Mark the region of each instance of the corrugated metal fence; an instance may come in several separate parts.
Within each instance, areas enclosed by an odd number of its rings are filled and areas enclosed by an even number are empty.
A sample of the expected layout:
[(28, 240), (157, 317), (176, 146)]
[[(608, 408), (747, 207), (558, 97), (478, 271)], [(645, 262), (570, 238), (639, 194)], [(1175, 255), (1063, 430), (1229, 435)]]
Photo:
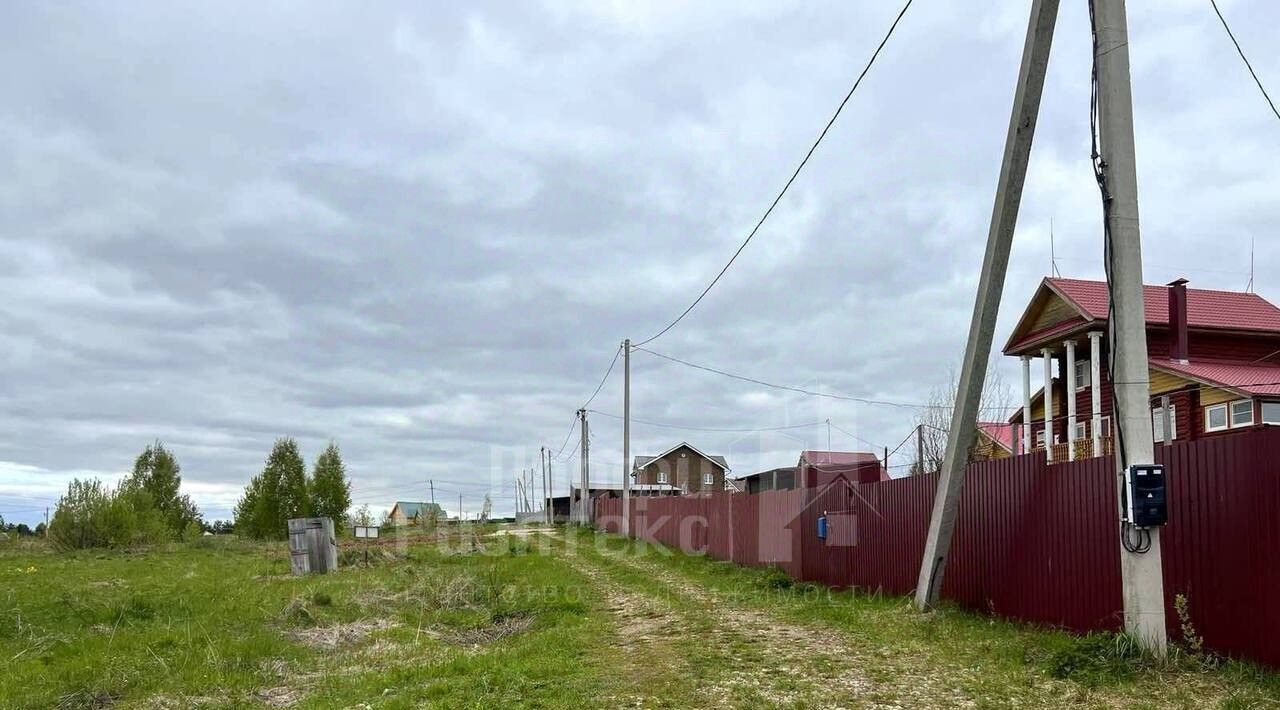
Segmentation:
[[(1083, 632), (1121, 629), (1122, 610), (1114, 464), (1109, 457), (1047, 466), (1042, 455), (1033, 454), (972, 465), (968, 471), (942, 595), (971, 609)], [(1157, 461), (1167, 465), (1171, 516), (1162, 538), (1170, 635), (1181, 635), (1173, 600), (1178, 593), (1187, 596), (1193, 623), (1210, 649), (1280, 667), (1280, 565), (1274, 561), (1280, 540), (1280, 429), (1264, 429), (1157, 447)], [(936, 484), (934, 475), (859, 485), (840, 483), (820, 489), (633, 499), (632, 531), (639, 538), (745, 565), (777, 565), (798, 579), (839, 587), (855, 586), (898, 594), (910, 594), (915, 587)], [(615, 533), (620, 530), (621, 500), (597, 501), (597, 524)], [(817, 539), (817, 517), (825, 512), (830, 525), (827, 541)]]

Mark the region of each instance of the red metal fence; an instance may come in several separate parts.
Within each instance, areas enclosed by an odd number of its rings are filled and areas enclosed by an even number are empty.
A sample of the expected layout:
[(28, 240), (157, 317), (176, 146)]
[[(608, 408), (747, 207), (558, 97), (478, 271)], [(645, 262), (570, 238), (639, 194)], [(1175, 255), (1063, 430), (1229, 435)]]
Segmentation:
[[(1040, 453), (971, 465), (967, 474), (942, 594), (968, 608), (1081, 632), (1122, 628), (1122, 610), (1116, 493), (1111, 457), (1048, 465)], [(1157, 461), (1166, 464), (1170, 499), (1169, 522), (1162, 535), (1165, 589), (1170, 635), (1182, 633), (1172, 601), (1180, 594), (1188, 598), (1192, 622), (1210, 649), (1280, 667), (1280, 565), (1274, 561), (1280, 541), (1280, 429), (1263, 429), (1157, 447)], [(902, 595), (915, 589), (936, 483), (934, 475), (857, 485), (840, 483), (820, 489), (633, 499), (632, 532), (639, 538), (745, 565), (777, 565), (796, 578), (837, 587), (857, 586)], [(603, 529), (620, 531), (621, 500), (597, 501), (597, 522)], [(830, 525), (826, 541), (817, 539), (817, 517), (825, 512)]]

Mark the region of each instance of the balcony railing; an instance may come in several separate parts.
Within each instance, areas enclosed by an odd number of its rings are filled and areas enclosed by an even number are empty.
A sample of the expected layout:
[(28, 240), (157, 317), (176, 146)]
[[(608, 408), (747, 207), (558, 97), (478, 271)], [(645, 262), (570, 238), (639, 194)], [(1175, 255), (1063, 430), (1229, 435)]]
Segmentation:
[[(1098, 443), (1098, 451), (1094, 452), (1093, 439), (1081, 439), (1074, 442), (1075, 450), (1075, 460), (1111, 455), (1113, 451), (1113, 438), (1109, 437), (1101, 437)], [(1050, 463), (1058, 463), (1072, 460), (1070, 455), (1072, 442), (1062, 442), (1049, 446)], [(1043, 447), (1035, 450), (1042, 451)]]

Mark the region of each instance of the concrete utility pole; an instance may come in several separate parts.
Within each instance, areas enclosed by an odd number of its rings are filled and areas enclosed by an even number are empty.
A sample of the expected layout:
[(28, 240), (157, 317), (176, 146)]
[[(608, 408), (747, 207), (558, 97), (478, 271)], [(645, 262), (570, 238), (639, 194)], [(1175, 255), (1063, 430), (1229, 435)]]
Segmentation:
[(459, 492), (459, 524), (463, 521), (464, 517), (463, 506), (463, 495)]
[(430, 486), (430, 491), (431, 503), (435, 506), (434, 489), (434, 482), (432, 478), (429, 482)]
[(926, 473), (924, 459), (924, 447), (923, 424), (919, 424), (916, 428), (917, 460), (917, 475), (923, 475)]
[(544, 522), (550, 522), (547, 488), (548, 483), (547, 478), (547, 470), (546, 449), (545, 446), (540, 448), (540, 460), (542, 475), (542, 494), (543, 498), (542, 502), (544, 510)]
[(581, 450), (580, 454), (581, 476), (579, 498), (578, 522), (583, 525), (589, 525), (591, 513), (589, 507), (591, 503), (589, 488), (589, 426), (585, 409), (578, 410), (580, 420)]
[[(1149, 405), (1149, 380), (1143, 285), (1126, 9), (1123, 0), (1091, 0), (1097, 82), (1099, 139), (1104, 191), (1104, 212), (1109, 243), (1109, 276), (1113, 317), (1111, 325), (1114, 368), (1112, 378), (1116, 399), (1116, 440), (1117, 491), (1124, 485), (1124, 473), (1130, 465), (1154, 463), (1152, 420)], [(1142, 641), (1148, 649), (1162, 655), (1166, 649), (1165, 612), (1159, 527), (1150, 529), (1150, 548), (1145, 554), (1129, 552), (1121, 545), (1121, 567), (1126, 630)]]
[(1058, 0), (1033, 0), (1025, 43), (979, 284), (950, 427), (916, 591), (915, 604), (922, 609), (931, 607), (938, 599), (960, 499), (968, 450), (973, 440), (1003, 285), (1035, 128), (1058, 8)]
[(547, 512), (547, 522), (550, 523), (554, 522), (554, 518), (552, 504), (552, 500), (554, 497), (554, 486), (553, 457), (549, 449), (546, 453), (547, 479), (547, 502), (546, 506)]
[(630, 361), (631, 341), (627, 339), (622, 343), (624, 359), (624, 382), (623, 405), (624, 410), (623, 423), (623, 453), (622, 510), (623, 518), (621, 528), (623, 536), (630, 536), (630, 443), (629, 439), (630, 423)]

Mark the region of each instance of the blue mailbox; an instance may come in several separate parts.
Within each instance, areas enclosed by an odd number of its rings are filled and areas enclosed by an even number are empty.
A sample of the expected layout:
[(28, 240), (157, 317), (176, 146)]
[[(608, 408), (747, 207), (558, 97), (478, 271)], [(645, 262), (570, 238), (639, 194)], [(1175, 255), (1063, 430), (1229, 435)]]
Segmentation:
[(826, 540), (828, 531), (828, 520), (825, 513), (817, 518), (817, 538), (820, 540)]

